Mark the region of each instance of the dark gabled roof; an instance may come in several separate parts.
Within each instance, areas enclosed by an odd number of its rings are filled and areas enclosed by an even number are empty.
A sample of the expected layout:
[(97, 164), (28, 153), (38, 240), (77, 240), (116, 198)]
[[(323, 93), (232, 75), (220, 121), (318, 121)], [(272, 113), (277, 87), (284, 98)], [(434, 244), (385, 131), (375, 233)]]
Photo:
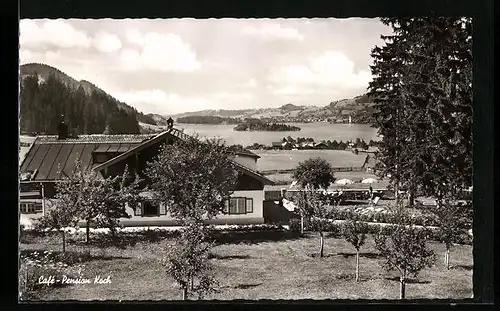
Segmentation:
[(261, 158), (260, 156), (246, 149), (237, 148), (229, 147), (229, 148), (235, 155), (239, 155), (248, 156), (257, 159)]
[[(174, 128), (173, 128), (159, 134), (155, 137), (131, 149), (126, 152), (115, 157), (101, 164), (94, 167), (93, 170), (102, 170), (114, 164), (131, 156), (136, 152), (141, 150), (151, 145), (164, 139), (168, 136), (174, 136), (180, 138), (181, 140), (192, 139), (194, 138)], [(274, 184), (274, 182), (270, 180), (256, 171), (250, 169), (236, 162), (232, 161), (238, 171), (245, 173), (259, 180), (265, 184)]]
[(92, 168), (95, 170), (102, 170), (110, 166), (127, 158), (137, 152), (142, 150), (151, 145), (164, 139), (169, 136), (172, 136), (171, 130), (167, 130), (158, 134), (154, 137), (142, 143), (137, 145), (123, 153), (103, 163)]
[(274, 185), (274, 182), (269, 179), (258, 172), (253, 170), (234, 161), (231, 162), (235, 165), (236, 170), (249, 175), (259, 180), (265, 185)]
[[(158, 134), (124, 135), (82, 135), (77, 138), (70, 138), (63, 140), (58, 140), (56, 136), (38, 136), (33, 143), (20, 166), (20, 174), (32, 173), (30, 179), (22, 182), (41, 182), (54, 181), (62, 179), (73, 171), (77, 160), (81, 162), (84, 171), (94, 170), (95, 171), (101, 171), (105, 168), (124, 159), (141, 150), (170, 136), (176, 137), (184, 140), (193, 138), (174, 128), (168, 130)], [(260, 180), (265, 184), (273, 184), (273, 182), (259, 173), (248, 168), (233, 161), (237, 170)], [(92, 161), (92, 152), (118, 153), (118, 155), (107, 161), (101, 164), (94, 164)]]
[(87, 171), (92, 168), (92, 153), (97, 150), (102, 151), (106, 150), (110, 152), (123, 153), (149, 139), (155, 135), (147, 134), (149, 135), (82, 135), (77, 138), (70, 138), (63, 140), (58, 140), (56, 136), (38, 136), (33, 143), (20, 166), (20, 174), (35, 172), (34, 176), (31, 176), (30, 181), (52, 181), (61, 179), (72, 172), (75, 166), (77, 160), (81, 161), (84, 170)]

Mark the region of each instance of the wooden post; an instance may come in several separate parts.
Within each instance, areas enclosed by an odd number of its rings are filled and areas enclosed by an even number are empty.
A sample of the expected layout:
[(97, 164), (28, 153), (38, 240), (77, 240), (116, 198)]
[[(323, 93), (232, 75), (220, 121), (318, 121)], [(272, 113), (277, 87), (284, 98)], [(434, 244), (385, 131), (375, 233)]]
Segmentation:
[(139, 170), (139, 163), (138, 154), (136, 151), (135, 156), (136, 172), (140, 171)]
[(44, 184), (42, 183), (40, 183), (41, 187), (42, 204), (42, 216), (45, 216), (45, 197)]
[(301, 235), (305, 234), (304, 233), (304, 218), (302, 210), (301, 212)]

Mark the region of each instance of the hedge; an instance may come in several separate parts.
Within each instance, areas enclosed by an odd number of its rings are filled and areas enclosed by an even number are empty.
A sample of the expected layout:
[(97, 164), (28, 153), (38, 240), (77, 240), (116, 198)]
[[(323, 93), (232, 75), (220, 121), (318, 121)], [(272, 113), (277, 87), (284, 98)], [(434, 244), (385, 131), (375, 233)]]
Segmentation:
[[(385, 224), (367, 223), (366, 230), (365, 234), (378, 234), (387, 235), (391, 234), (394, 229), (396, 225), (392, 224)], [(331, 236), (338, 237), (341, 235), (342, 229), (342, 222), (326, 221), (324, 219), (324, 224), (325, 228), (324, 232), (328, 232)], [(440, 239), (437, 228), (421, 227), (416, 227), (427, 232), (429, 240), (440, 241)], [(472, 238), (464, 228), (456, 244), (463, 244), (472, 245)], [(295, 231), (298, 222), (299, 226), (298, 232), (300, 230), (300, 220), (296, 219), (291, 219), (289, 225), (291, 231), (293, 226)], [(304, 220), (304, 231), (313, 231), (309, 221)]]

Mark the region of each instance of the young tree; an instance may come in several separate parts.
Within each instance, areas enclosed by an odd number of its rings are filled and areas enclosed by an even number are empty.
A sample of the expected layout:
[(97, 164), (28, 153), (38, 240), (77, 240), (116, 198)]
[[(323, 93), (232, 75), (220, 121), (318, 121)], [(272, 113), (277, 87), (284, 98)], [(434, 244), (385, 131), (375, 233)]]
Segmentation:
[(61, 233), (62, 241), (62, 252), (65, 253), (66, 249), (66, 228), (71, 227), (77, 227), (79, 220), (77, 209), (78, 211), (79, 194), (73, 191), (76, 185), (76, 180), (71, 180), (67, 182), (56, 183), (56, 193), (55, 200), (52, 202), (56, 205), (45, 213), (36, 223), (36, 228), (39, 230), (47, 229), (56, 230)]
[[(317, 190), (311, 188), (311, 186), (307, 186), (295, 199), (296, 203), (300, 210), (301, 216), (307, 220), (311, 230), (316, 232), (319, 234), (320, 240), (319, 256), (320, 258), (324, 257), (324, 233), (326, 230), (329, 223), (329, 219), (333, 216), (334, 210), (325, 204), (326, 200), (325, 196)], [(303, 220), (300, 226), (303, 234)]]
[(435, 261), (435, 255), (433, 251), (428, 249), (426, 244), (428, 233), (424, 228), (415, 226), (412, 222), (411, 217), (403, 209), (400, 204), (395, 212), (393, 216), (391, 232), (387, 237), (381, 234), (375, 237), (376, 248), (385, 259), (382, 267), (388, 271), (398, 270), (400, 278), (400, 299), (404, 299), (406, 287), (407, 277), (412, 276), (417, 277), (419, 272), (426, 267), (431, 267)]
[[(123, 178), (128, 175), (128, 169), (126, 167), (120, 183), (120, 176), (102, 178), (98, 172), (88, 171), (84, 171), (78, 160), (71, 174), (67, 175), (65, 179), (56, 183), (56, 187), (55, 208), (49, 211), (47, 218), (40, 224), (52, 227), (58, 227), (57, 223), (65, 219), (67, 214), (71, 214), (71, 223), (73, 223), (73, 219), (77, 219), (75, 225), (81, 220), (86, 220), (86, 242), (89, 243), (90, 239), (90, 226), (92, 222), (97, 227), (102, 227), (109, 228), (113, 236), (119, 223), (119, 218), (125, 217), (129, 217), (125, 210), (125, 203), (134, 204), (138, 201), (139, 184), (140, 180), (138, 178), (128, 185)], [(66, 220), (61, 223), (65, 224)]]
[[(163, 146), (157, 158), (148, 164), (146, 175), (151, 181), (151, 187), (154, 202), (166, 206), (167, 211), (185, 227), (184, 234), (179, 239), (175, 251), (167, 252), (167, 260), (170, 264), (167, 271), (178, 283), (183, 289), (185, 300), (194, 291), (202, 287), (204, 293), (217, 284), (210, 276), (210, 271), (204, 256), (210, 248), (209, 244), (198, 244), (206, 241), (204, 237), (208, 236), (209, 229), (205, 224), (204, 220), (214, 218), (224, 210), (228, 199), (236, 187), (238, 175), (231, 159), (232, 153), (221, 139), (210, 139), (201, 141), (195, 137), (176, 141), (171, 145)], [(195, 282), (195, 276), (198, 280), (198, 286), (192, 286)]]
[(360, 281), (359, 280), (359, 256), (361, 247), (364, 245), (366, 237), (367, 227), (367, 223), (361, 220), (358, 214), (351, 210), (347, 214), (347, 218), (342, 226), (342, 234), (345, 240), (354, 246), (356, 250), (356, 282)]
[(114, 238), (116, 235), (116, 230), (119, 226), (119, 218), (128, 218), (131, 216), (126, 213), (125, 207), (127, 204), (133, 208), (135, 208), (141, 200), (140, 192), (148, 190), (144, 187), (141, 187), (142, 180), (137, 173), (132, 177), (129, 172), (127, 164), (122, 175), (102, 180), (102, 184), (97, 185), (103, 189), (103, 192), (108, 194), (102, 198), (105, 208), (101, 210), (95, 221), (97, 227), (108, 228)]
[(445, 244), (446, 249), (445, 251), (444, 262), (446, 269), (450, 269), (450, 251), (453, 244), (459, 242), (462, 235), (466, 234), (470, 226), (472, 217), (472, 209), (470, 204), (453, 202), (448, 200), (441, 205), (436, 207), (434, 211), (438, 218), (439, 223), (438, 232), (439, 239)]
[(167, 273), (172, 276), (182, 289), (182, 299), (187, 300), (191, 295), (198, 294), (198, 299), (202, 299), (204, 295), (217, 291), (214, 289), (218, 286), (218, 282), (213, 275), (213, 268), (208, 257), (210, 250), (213, 246), (209, 239), (208, 230), (201, 224), (196, 222), (186, 223), (179, 239), (177, 239), (174, 245), (167, 249), (167, 255), (163, 262), (164, 266), (167, 268)]
[[(320, 189), (326, 190), (335, 180), (333, 169), (330, 163), (323, 159), (318, 157), (319, 158), (311, 158), (303, 162), (300, 162), (293, 173), (293, 177), (304, 190), (309, 187), (315, 190)], [(309, 208), (305, 205), (305, 210), (301, 209), (301, 234), (303, 234), (304, 212), (309, 213)], [(303, 204), (307, 205), (307, 201), (304, 197)], [(307, 195), (305, 191), (303, 195)]]

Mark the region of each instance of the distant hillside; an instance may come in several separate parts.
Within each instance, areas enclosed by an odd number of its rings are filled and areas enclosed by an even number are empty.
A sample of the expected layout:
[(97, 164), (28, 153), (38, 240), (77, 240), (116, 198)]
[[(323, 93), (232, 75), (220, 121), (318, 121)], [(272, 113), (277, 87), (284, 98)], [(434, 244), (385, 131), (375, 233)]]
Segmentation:
[(84, 80), (78, 81), (56, 68), (43, 64), (32, 63), (20, 65), (20, 127), (22, 133), (36, 133), (57, 134), (57, 126), (61, 120), (61, 115), (65, 115), (65, 120), (71, 131), (78, 133), (140, 133), (139, 119), (145, 123), (156, 123), (153, 119), (144, 115), (131, 106), (117, 100), (90, 82)]
[(181, 117), (177, 118), (177, 122), (179, 123), (196, 124), (237, 124), (239, 123), (239, 119), (232, 118), (228, 117), (212, 116), (184, 116), (186, 117)]
[(147, 116), (151, 118), (155, 121), (156, 125), (161, 126), (167, 126), (167, 119), (169, 119), (165, 117), (157, 114), (147, 114)]
[(146, 134), (159, 133), (165, 130), (165, 128), (161, 126), (155, 125), (139, 122), (140, 129), (140, 133), (142, 134)]
[(374, 104), (366, 94), (352, 98), (334, 101), (327, 105), (322, 107), (312, 106), (298, 106), (290, 103), (277, 108), (265, 108), (237, 110), (207, 110), (184, 113), (172, 116), (173, 118), (185, 122), (186, 117), (213, 117), (241, 119), (254, 118), (264, 120), (268, 122), (303, 122), (326, 121), (334, 123), (343, 122), (348, 122), (349, 115), (353, 123), (372, 123), (372, 116), (375, 111)]
[(243, 110), (205, 110), (192, 112), (188, 112), (177, 114), (172, 116), (172, 118), (176, 119), (181, 117), (192, 116), (212, 116), (227, 117), (240, 118), (244, 117), (248, 114), (253, 114), (256, 110), (260, 110), (258, 109), (245, 109)]
[(298, 106), (291, 104), (287, 104), (280, 107), (281, 112), (282, 111), (288, 112), (291, 111), (300, 111), (304, 109), (306, 107), (302, 106)]

